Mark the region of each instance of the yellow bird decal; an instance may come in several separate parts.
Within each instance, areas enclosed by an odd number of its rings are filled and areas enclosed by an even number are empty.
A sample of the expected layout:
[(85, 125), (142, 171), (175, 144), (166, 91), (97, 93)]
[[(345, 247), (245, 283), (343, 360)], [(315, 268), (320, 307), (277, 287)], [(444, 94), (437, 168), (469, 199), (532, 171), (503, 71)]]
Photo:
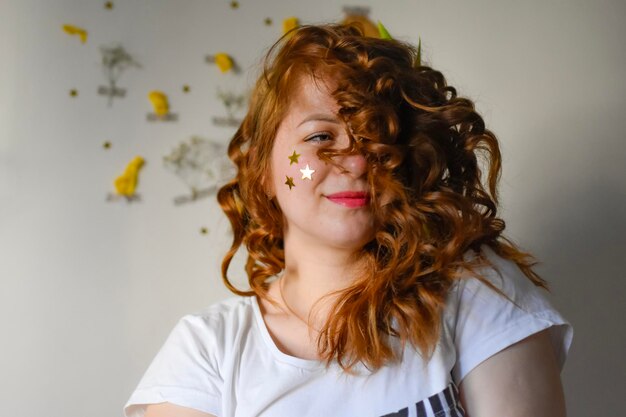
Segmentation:
[(167, 97), (165, 94), (159, 91), (151, 91), (148, 96), (149, 99), (153, 106), (154, 112), (157, 116), (162, 117), (168, 114), (169, 110), (169, 105)]
[(82, 44), (86, 43), (88, 35), (87, 31), (85, 29), (72, 25), (67, 24), (62, 26), (62, 28), (64, 32), (70, 35), (75, 35), (80, 37)]
[(115, 179), (114, 184), (117, 194), (127, 197), (133, 196), (138, 182), (138, 176), (140, 168), (144, 165), (144, 159), (137, 155), (127, 166), (123, 174)]
[(214, 55), (215, 62), (218, 67), (222, 73), (225, 73), (232, 69), (234, 65), (232, 59), (228, 54), (221, 52)]

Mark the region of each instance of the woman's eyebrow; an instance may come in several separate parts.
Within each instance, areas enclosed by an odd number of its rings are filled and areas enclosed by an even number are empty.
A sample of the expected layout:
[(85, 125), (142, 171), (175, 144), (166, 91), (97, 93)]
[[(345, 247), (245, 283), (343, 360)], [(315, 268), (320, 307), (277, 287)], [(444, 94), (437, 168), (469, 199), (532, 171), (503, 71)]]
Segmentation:
[(308, 122), (315, 121), (324, 121), (339, 124), (342, 122), (337, 118), (337, 116), (330, 114), (321, 114), (317, 113), (319, 114), (313, 114), (308, 116), (304, 119), (298, 124), (298, 127)]

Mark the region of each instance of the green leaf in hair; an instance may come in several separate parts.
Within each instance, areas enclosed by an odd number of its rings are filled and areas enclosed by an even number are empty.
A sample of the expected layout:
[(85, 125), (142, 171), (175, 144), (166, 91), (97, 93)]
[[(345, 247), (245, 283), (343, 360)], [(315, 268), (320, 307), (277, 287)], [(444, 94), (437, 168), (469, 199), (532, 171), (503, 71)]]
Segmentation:
[(417, 66), (421, 66), (422, 65), (421, 60), (421, 37), (419, 37), (418, 47), (417, 52), (417, 58), (416, 60)]
[(379, 21), (378, 20), (378, 25), (377, 23), (379, 34), (381, 39), (390, 40), (392, 40), (393, 39), (383, 24)]

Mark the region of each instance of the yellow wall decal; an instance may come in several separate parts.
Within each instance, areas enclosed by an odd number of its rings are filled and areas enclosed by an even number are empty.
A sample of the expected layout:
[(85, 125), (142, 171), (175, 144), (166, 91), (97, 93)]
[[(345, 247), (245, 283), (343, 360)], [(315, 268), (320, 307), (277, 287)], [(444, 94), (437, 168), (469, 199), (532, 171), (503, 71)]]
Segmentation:
[(82, 43), (86, 43), (88, 36), (88, 34), (86, 30), (82, 28), (72, 25), (68, 24), (64, 24), (62, 28), (64, 32), (70, 35), (75, 36), (79, 36)]
[(157, 90), (153, 90), (148, 94), (148, 98), (151, 103), (153, 107), (153, 113), (149, 113), (147, 116), (147, 120), (152, 121), (176, 121), (178, 117), (177, 115), (170, 112), (168, 97), (162, 92)]
[(228, 54), (221, 52), (214, 55), (214, 57), (215, 63), (219, 69), (222, 73), (225, 73), (233, 69), (234, 64), (232, 59)]
[(299, 25), (299, 19), (296, 17), (288, 17), (283, 20), (283, 35), (293, 29), (297, 28)]
[(166, 115), (169, 111), (169, 105), (167, 97), (164, 93), (155, 90), (149, 93), (148, 97), (153, 107), (154, 112), (157, 116), (161, 117)]
[(136, 193), (135, 193), (138, 182), (139, 171), (144, 164), (144, 160), (141, 156), (137, 156), (129, 162), (123, 174), (116, 178), (114, 182), (115, 191), (117, 195), (130, 199), (136, 198)]

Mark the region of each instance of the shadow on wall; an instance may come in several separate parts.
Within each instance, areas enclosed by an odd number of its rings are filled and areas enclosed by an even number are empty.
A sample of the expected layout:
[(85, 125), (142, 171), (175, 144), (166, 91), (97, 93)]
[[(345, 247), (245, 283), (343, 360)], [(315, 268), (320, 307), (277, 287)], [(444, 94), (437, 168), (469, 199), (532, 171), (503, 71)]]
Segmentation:
[(626, 327), (622, 319), (626, 314), (626, 269), (624, 265), (626, 258), (626, 180), (621, 178), (611, 180), (580, 174), (581, 181), (568, 181), (567, 186), (550, 181), (556, 187), (532, 202), (534, 206), (532, 227), (537, 229), (529, 232), (544, 262), (538, 269), (539, 273), (549, 281), (554, 296), (553, 303), (574, 326), (574, 340), (563, 375), (568, 407), (568, 416), (573, 417), (594, 415), (599, 409), (616, 410), (623, 408), (621, 396), (613, 394), (626, 391), (626, 363), (623, 359), (626, 342)]

